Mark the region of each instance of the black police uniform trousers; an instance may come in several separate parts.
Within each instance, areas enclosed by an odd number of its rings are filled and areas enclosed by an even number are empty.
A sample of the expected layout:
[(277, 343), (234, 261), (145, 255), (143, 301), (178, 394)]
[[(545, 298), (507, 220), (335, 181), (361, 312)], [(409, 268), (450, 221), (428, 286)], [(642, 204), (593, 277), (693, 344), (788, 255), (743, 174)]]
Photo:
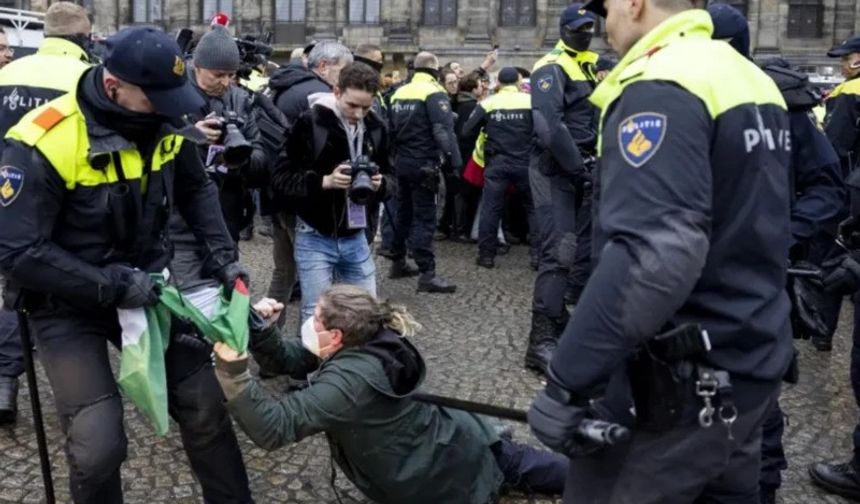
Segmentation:
[(421, 273), (435, 274), (435, 258), (433, 250), (433, 237), (436, 227), (437, 193), (427, 187), (427, 174), (421, 171), (421, 167), (434, 165), (432, 161), (422, 163), (411, 161), (399, 163), (396, 168), (398, 185), (397, 204), (397, 213), (395, 217), (393, 252), (394, 260), (406, 258), (407, 239), (412, 252), (412, 256)]
[(13, 311), (4, 308), (0, 310), (0, 376), (11, 378), (17, 378), (24, 372), (22, 346), (18, 325), (17, 314)]
[(517, 191), (525, 196), (525, 204), (528, 217), (529, 228), (535, 230), (534, 207), (531, 201), (531, 194), (529, 182), (529, 172), (527, 166), (509, 166), (492, 162), (492, 160), (488, 160), (485, 172), (482, 209), (479, 224), (478, 248), (480, 257), (495, 257), (498, 249), (498, 229), (504, 209), (506, 192), (510, 185), (514, 185)]
[(712, 427), (704, 428), (699, 425), (697, 415), (702, 405), (700, 400), (685, 409), (680, 425), (666, 432), (658, 433), (634, 429), (630, 443), (608, 448), (586, 457), (572, 459), (565, 488), (563, 503), (617, 504), (758, 504), (760, 497), (759, 480), (762, 425), (779, 393), (779, 384), (775, 384), (771, 396), (747, 411), (740, 413), (731, 430), (734, 439), (729, 439), (727, 428), (715, 417)]
[(565, 310), (564, 299), (568, 284), (569, 271), (574, 261), (576, 250), (576, 197), (575, 190), (569, 178), (559, 175), (547, 176), (539, 171), (540, 158), (533, 157), (529, 173), (530, 186), (534, 211), (534, 220), (538, 225), (540, 243), (539, 252), (539, 268), (535, 283), (532, 311), (554, 318), (560, 318)]
[[(29, 315), (40, 358), (52, 388), (62, 431), (66, 437), (65, 450), (69, 467), (71, 494), (74, 503), (110, 504), (123, 502), (119, 467), (127, 456), (127, 440), (123, 427), (123, 405), (109, 362), (107, 341), (119, 348), (121, 331), (115, 310), (81, 310), (57, 302), (35, 310)], [(236, 436), (224, 404), (225, 398), (214, 375), (209, 348), (203, 346), (197, 347), (171, 341), (165, 356), (170, 416), (178, 423), (183, 444), (191, 466), (203, 489), (204, 501), (208, 503), (252, 503), (246, 472)]]
[[(0, 376), (11, 378), (17, 378), (24, 372), (23, 359), (23, 351), (18, 326), (17, 313), (13, 312), (11, 306), (4, 306), (0, 311)], [(0, 296), (5, 290), (5, 280), (0, 276)]]
[(592, 223), (593, 195), (590, 183), (576, 194), (575, 227), (576, 247), (572, 264), (570, 268), (568, 279), (568, 290), (571, 295), (570, 300), (573, 304), (577, 304), (592, 271), (591, 257), (592, 253)]

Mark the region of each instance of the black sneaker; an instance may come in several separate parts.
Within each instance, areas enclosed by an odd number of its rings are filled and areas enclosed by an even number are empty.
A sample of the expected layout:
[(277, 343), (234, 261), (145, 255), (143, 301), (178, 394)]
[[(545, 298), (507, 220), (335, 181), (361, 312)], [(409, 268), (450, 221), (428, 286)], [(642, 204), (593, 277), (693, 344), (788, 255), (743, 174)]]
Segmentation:
[(240, 231), (240, 235), (239, 237), (240, 241), (249, 241), (253, 240), (254, 234), (254, 229), (253, 225), (249, 225)]
[(832, 338), (828, 338), (812, 337), (811, 341), (813, 345), (818, 351), (823, 352), (832, 352)]
[(418, 269), (409, 265), (409, 263), (404, 259), (393, 262), (389, 271), (389, 279), (399, 279), (413, 277), (417, 276), (419, 273)]
[(493, 257), (487, 256), (479, 256), (476, 260), (476, 264), (480, 267), (489, 269), (493, 269), (495, 265)]
[(511, 244), (500, 243), (498, 244), (497, 253), (499, 255), (504, 255), (508, 254), (511, 249)]
[(818, 463), (809, 468), (809, 473), (814, 483), (828, 492), (855, 500), (860, 500), (860, 478), (854, 465), (852, 462), (838, 464)]
[(451, 284), (447, 279), (437, 276), (432, 273), (426, 273), (421, 275), (418, 282), (417, 292), (440, 293), (452, 293), (456, 292), (456, 285)]
[(394, 250), (388, 247), (381, 247), (376, 250), (376, 254), (379, 256), (389, 259), (393, 260), (396, 256)]

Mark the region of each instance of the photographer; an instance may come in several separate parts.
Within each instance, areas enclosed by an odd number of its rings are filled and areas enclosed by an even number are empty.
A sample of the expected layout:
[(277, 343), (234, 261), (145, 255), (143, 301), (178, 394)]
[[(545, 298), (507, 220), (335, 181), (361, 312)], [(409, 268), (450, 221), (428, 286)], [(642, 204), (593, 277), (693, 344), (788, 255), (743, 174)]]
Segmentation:
[[(252, 332), (250, 349), (261, 368), (271, 373), (288, 374), (298, 379), (317, 369), (309, 388), (275, 399), (249, 375), (247, 354), (240, 355), (223, 345), (216, 345), (216, 374), (227, 398), (227, 408), (239, 425), (257, 445), (270, 451), (321, 432), (326, 434), (334, 461), (363, 494), (379, 504), (435, 504), (439, 503), (480, 504), (494, 502), (507, 487), (553, 495), (561, 494), (568, 462), (564, 457), (513, 442), (475, 414), (416, 401), (412, 396), (424, 381), (426, 370), (422, 356), (407, 338), (421, 328), (404, 307), (379, 302), (368, 292), (355, 286), (339, 285), (324, 291), (312, 317), (302, 327), (302, 341), (282, 339), (274, 328)], [(269, 320), (275, 320), (283, 306), (266, 299), (254, 306), (259, 314)], [(311, 353), (323, 359), (319, 365)]]
[(333, 93), (318, 94), (312, 101), (310, 110), (301, 115), (291, 130), (283, 152), (274, 169), (272, 184), (275, 195), (280, 198), (300, 198), (296, 205), (298, 216), (296, 228), (295, 255), (302, 295), (302, 320), (310, 317), (319, 294), (335, 281), (360, 285), (374, 294), (376, 290), (375, 268), (364, 232), (369, 222), (367, 205), (382, 199), (383, 174), (389, 172), (386, 133), (383, 121), (375, 114), (370, 112), (374, 95), (379, 85), (379, 75), (366, 64), (355, 63), (346, 66), (341, 72)]
[(231, 236), (238, 241), (240, 231), (251, 222), (255, 210), (250, 189), (263, 186), (268, 182), (268, 167), (270, 160), (266, 153), (252, 109), (252, 95), (233, 83), (241, 63), (239, 50), (234, 40), (225, 29), (216, 27), (201, 38), (194, 52), (193, 63), (189, 69), (189, 78), (206, 101), (203, 112), (209, 114), (195, 125), (207, 137), (208, 144), (200, 147), (200, 153), (208, 172), (218, 186), (222, 211)]

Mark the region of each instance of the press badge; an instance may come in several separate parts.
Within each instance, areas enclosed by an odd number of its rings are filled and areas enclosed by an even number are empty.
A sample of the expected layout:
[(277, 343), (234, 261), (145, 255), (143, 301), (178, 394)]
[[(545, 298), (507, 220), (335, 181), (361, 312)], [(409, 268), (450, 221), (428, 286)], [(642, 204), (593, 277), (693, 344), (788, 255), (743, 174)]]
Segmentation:
[(363, 205), (357, 204), (352, 201), (347, 194), (346, 197), (348, 229), (365, 229), (367, 226), (367, 214), (366, 207)]

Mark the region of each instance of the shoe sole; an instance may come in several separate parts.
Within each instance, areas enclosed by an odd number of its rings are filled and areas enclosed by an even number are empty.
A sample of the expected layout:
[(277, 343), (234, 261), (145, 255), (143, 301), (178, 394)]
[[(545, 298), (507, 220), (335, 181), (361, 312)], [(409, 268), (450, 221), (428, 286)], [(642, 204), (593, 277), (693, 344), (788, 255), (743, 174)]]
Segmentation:
[(541, 375), (545, 376), (546, 372), (546, 366), (540, 361), (532, 357), (526, 356), (524, 360), (524, 367), (529, 370), (540, 374)]
[(829, 482), (824, 480), (817, 475), (813, 468), (809, 468), (808, 472), (814, 484), (828, 492), (834, 494), (851, 499), (856, 501), (860, 501), (860, 490), (852, 490), (834, 485)]
[(388, 278), (394, 280), (406, 278), (413, 278), (419, 276), (420, 273), (416, 271), (417, 272), (411, 273), (399, 274), (395, 275), (389, 274)]
[(477, 266), (486, 269), (494, 269), (495, 265), (493, 264), (488, 264), (476, 263)]
[(450, 294), (456, 292), (456, 287), (450, 288), (441, 289), (437, 288), (423, 288), (419, 286), (417, 289), (417, 293), (429, 293)]

